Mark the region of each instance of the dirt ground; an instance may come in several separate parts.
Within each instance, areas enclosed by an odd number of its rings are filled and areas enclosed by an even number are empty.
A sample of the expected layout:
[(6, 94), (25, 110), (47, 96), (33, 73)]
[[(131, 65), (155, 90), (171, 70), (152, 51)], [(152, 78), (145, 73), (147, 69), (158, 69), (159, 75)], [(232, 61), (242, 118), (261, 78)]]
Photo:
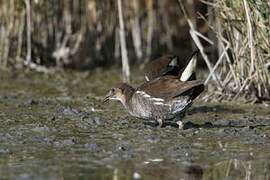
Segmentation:
[(31, 72), (4, 72), (0, 71), (0, 179), (152, 179), (270, 179), (270, 108), (264, 105), (252, 105), (235, 103), (203, 102), (199, 100), (194, 103), (183, 120), (185, 128), (181, 130), (169, 125), (164, 128), (157, 128), (150, 123), (129, 116), (120, 104), (116, 102), (102, 104), (102, 98), (108, 88), (119, 80), (116, 72), (99, 75), (101, 71), (93, 73), (78, 73), (72, 72), (44, 75)]

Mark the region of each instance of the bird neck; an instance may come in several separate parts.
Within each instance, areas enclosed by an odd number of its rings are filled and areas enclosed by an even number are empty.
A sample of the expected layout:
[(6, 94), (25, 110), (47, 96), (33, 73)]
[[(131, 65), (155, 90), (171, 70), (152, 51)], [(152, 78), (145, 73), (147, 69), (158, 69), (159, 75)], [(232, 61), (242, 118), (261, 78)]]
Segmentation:
[(132, 86), (126, 85), (124, 89), (123, 90), (123, 100), (121, 101), (122, 103), (125, 107), (126, 108), (128, 108), (128, 105), (135, 91), (135, 90)]

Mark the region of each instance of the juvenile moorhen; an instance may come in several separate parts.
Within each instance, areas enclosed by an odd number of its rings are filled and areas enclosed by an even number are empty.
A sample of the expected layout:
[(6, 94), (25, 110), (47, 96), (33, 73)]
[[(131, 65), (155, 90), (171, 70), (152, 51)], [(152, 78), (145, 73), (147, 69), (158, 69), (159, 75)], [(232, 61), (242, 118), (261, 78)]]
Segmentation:
[(185, 112), (191, 105), (194, 99), (204, 90), (204, 84), (197, 80), (189, 81), (182, 81), (176, 76), (171, 76), (163, 76), (147, 82), (136, 88), (134, 88), (129, 85), (125, 83), (121, 83), (117, 85), (109, 91), (104, 100), (104, 102), (108, 100), (119, 100), (131, 115), (139, 118), (146, 119), (152, 119), (157, 121), (160, 127), (161, 127), (164, 120), (170, 120), (179, 117), (179, 115)]
[(146, 64), (144, 69), (144, 73), (146, 81), (149, 81), (161, 76), (168, 75), (178, 76), (180, 77), (183, 75), (182, 81), (191, 80), (195, 80), (196, 78), (195, 70), (197, 62), (197, 55), (199, 52), (199, 50), (195, 50), (192, 54), (187, 60), (187, 64), (183, 65), (180, 61), (179, 57), (174, 55), (165, 55)]
[(179, 57), (175, 55), (165, 55), (147, 63), (144, 68), (144, 76), (146, 81), (149, 81), (161, 76), (166, 75), (173, 75), (177, 76), (181, 68), (183, 68), (180, 63)]

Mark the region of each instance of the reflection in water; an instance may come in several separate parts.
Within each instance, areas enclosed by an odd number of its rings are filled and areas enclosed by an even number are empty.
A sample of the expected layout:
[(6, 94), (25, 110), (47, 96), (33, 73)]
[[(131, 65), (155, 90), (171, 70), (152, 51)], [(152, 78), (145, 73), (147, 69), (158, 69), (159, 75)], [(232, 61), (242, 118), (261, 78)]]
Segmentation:
[[(133, 165), (131, 161), (121, 164), (114, 169), (112, 173), (113, 175), (113, 180), (132, 179), (153, 179), (157, 180), (166, 179), (184, 179), (191, 180), (214, 179), (212, 180), (221, 179), (246, 179), (244, 180), (259, 179), (268, 180), (270, 177), (270, 165), (267, 160), (261, 164), (257, 164), (257, 162), (249, 161), (244, 161), (235, 159), (228, 160), (217, 162), (210, 164), (204, 164), (204, 168), (197, 164), (193, 164), (185, 165), (188, 163), (176, 163), (178, 164), (168, 162), (168, 161), (160, 163), (152, 163), (145, 165)], [(101, 178), (103, 175), (97, 177)]]
[(193, 180), (201, 180), (203, 177), (203, 170), (201, 166), (197, 165), (189, 165), (191, 166), (187, 166), (187, 170), (185, 171), (188, 176), (188, 178), (186, 179)]
[(204, 178), (205, 179), (243, 179), (247, 180), (254, 179), (270, 179), (269, 156), (268, 159), (261, 160), (263, 161), (259, 163), (256, 161), (246, 161), (235, 159), (231, 159), (229, 160), (223, 161), (213, 164), (207, 168)]
[(118, 180), (118, 168), (115, 168), (113, 172), (113, 180)]
[[(131, 161), (127, 161), (127, 162), (120, 163), (112, 172), (113, 180), (130, 179), (153, 179), (157, 180), (168, 179), (180, 179), (178, 178), (187, 179), (192, 179), (196, 180), (198, 179), (202, 179), (202, 172), (203, 172), (201, 167), (196, 165), (195, 166), (191, 165), (187, 166), (180, 164), (176, 164), (168, 161), (164, 162), (156, 161), (147, 161), (150, 163), (144, 164), (146, 163), (141, 163), (135, 164)], [(101, 175), (100, 178), (102, 177)]]

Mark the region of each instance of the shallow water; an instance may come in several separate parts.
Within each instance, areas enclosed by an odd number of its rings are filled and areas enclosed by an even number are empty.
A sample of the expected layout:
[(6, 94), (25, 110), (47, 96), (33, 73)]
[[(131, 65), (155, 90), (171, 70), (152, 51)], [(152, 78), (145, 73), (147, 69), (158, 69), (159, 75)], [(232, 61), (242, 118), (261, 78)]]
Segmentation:
[[(71, 72), (47, 75), (43, 75), (30, 72), (25, 73), (17, 72), (6, 72), (0, 71), (0, 179), (116, 179), (231, 179), (270, 179), (270, 113), (269, 108), (262, 105), (254, 105), (223, 103), (208, 103), (196, 101), (184, 119), (184, 129), (180, 130), (174, 127), (157, 128), (150, 124), (129, 116), (118, 103), (114, 102), (103, 105), (102, 99), (107, 89), (119, 80), (118, 71), (106, 72), (101, 76), (101, 71), (90, 73), (81, 73)], [(141, 78), (134, 83), (140, 82)]]

